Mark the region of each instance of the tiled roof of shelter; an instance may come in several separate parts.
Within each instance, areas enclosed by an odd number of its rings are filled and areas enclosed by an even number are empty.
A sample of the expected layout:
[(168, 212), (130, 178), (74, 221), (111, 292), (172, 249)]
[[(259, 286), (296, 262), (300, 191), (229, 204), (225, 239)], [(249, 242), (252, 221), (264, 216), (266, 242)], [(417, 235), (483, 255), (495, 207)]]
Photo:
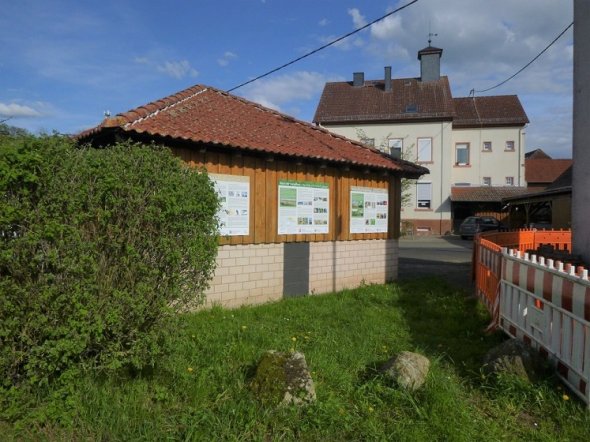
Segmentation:
[(385, 91), (385, 80), (365, 81), (362, 86), (353, 86), (353, 82), (336, 82), (326, 83), (314, 117), (314, 122), (321, 124), (355, 122), (406, 121), (430, 119), (452, 119), (455, 113), (448, 77), (444, 76), (438, 80), (423, 82), (416, 78), (392, 79), (391, 91)]
[(549, 184), (556, 180), (556, 179), (572, 165), (572, 159), (525, 159), (525, 179), (529, 184), (534, 183), (544, 183)]
[(493, 96), (471, 97), (454, 98), (456, 116), (453, 121), (453, 127), (471, 127), (492, 126), (515, 125), (523, 125), (529, 122), (528, 118), (517, 96), (515, 95), (506, 95), (504, 96)]
[(87, 141), (104, 131), (114, 130), (216, 145), (222, 147), (307, 159), (384, 169), (415, 177), (428, 173), (428, 169), (403, 160), (394, 159), (385, 153), (270, 109), (220, 90), (202, 85), (197, 85), (175, 94), (104, 120), (99, 126), (80, 133), (75, 137), (82, 142)]
[(456, 202), (501, 202), (503, 198), (505, 198), (522, 195), (531, 190), (524, 187), (518, 187), (510, 186), (504, 187), (488, 186), (468, 187), (452, 187), (451, 192), (451, 201)]

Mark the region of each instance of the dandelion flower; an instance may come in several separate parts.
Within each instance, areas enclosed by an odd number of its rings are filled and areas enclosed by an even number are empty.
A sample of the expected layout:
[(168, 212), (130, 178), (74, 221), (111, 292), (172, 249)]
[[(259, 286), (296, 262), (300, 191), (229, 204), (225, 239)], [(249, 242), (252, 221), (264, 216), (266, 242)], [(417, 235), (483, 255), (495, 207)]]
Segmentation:
[(563, 394), (562, 398), (565, 402), (566, 401), (570, 399), (568, 395), (567, 394)]
[(192, 367), (188, 367), (187, 370), (189, 373), (193, 372), (193, 368)]
[(241, 328), (242, 330), (246, 330), (247, 328), (247, 326), (246, 325), (242, 325)]
[(369, 406), (368, 409), (368, 411), (372, 413), (374, 411), (373, 407)]
[(294, 335), (291, 339), (294, 343), (297, 339)]

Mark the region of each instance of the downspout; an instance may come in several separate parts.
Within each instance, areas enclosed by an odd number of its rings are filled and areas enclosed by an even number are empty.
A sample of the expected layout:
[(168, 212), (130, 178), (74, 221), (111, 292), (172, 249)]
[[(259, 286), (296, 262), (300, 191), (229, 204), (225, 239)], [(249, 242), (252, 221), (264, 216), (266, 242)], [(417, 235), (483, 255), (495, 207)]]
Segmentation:
[(519, 129), (518, 151), (518, 186), (520, 187), (522, 186), (521, 179), (521, 170), (522, 166), (521, 161), (521, 153), (522, 147), (521, 143), (522, 137), (522, 132), (526, 125)]
[[(441, 170), (440, 195), (441, 207), (443, 203), (443, 174), (444, 170), (443, 155), (444, 141), (443, 143), (444, 135), (443, 129), (444, 122), (441, 121), (441, 161), (440, 159), (441, 166)], [(443, 235), (442, 227), (443, 221), (443, 213), (442, 209), (440, 213), (439, 230), (440, 234)]]

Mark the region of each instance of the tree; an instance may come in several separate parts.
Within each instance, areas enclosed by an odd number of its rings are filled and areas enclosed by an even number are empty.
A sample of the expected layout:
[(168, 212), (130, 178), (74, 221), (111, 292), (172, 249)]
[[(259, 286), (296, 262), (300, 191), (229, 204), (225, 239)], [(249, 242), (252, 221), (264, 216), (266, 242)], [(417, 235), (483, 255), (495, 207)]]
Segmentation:
[[(385, 153), (390, 155), (389, 146), (389, 140), (393, 134), (389, 133), (378, 141), (368, 137), (363, 129), (357, 128), (356, 131), (357, 137), (361, 142), (365, 142), (362, 140), (374, 140), (370, 147), (374, 147)], [(412, 190), (415, 186), (416, 180), (405, 178), (401, 178), (401, 207), (407, 207), (411, 201), (412, 197)], [(401, 157), (400, 159), (408, 161), (412, 158), (412, 154), (415, 144), (410, 145), (405, 147), (401, 153)]]

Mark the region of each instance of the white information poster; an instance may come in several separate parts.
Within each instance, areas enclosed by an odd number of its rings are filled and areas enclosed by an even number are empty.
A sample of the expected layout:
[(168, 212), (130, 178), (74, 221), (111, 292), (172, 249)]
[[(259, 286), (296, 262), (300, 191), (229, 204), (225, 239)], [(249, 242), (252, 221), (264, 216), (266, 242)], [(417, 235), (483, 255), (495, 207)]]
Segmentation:
[(352, 186), (350, 194), (351, 198), (350, 233), (386, 233), (388, 225), (388, 193), (387, 189), (383, 189), (359, 187)]
[(281, 180), (280, 179), (278, 193), (278, 234), (317, 234), (328, 233), (329, 229), (329, 187), (327, 183)]
[(238, 236), (249, 235), (250, 182), (248, 176), (239, 176), (211, 174), (210, 177), (214, 183), (220, 200), (220, 209), (217, 215), (220, 223), (219, 233), (223, 236)]

